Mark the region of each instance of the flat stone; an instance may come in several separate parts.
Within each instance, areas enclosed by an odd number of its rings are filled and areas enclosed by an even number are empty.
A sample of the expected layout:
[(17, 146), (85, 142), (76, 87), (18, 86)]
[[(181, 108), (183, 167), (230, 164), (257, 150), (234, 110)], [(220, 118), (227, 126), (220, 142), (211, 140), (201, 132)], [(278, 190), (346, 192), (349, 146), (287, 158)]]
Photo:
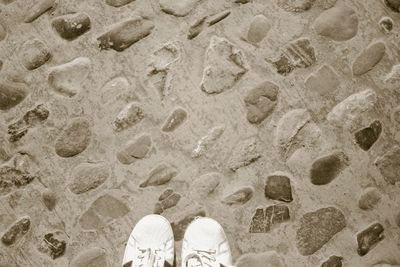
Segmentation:
[(220, 182), (223, 177), (224, 176), (220, 173), (216, 172), (211, 172), (202, 175), (194, 180), (194, 181), (190, 183), (190, 195), (194, 197), (199, 199), (203, 199), (207, 197), (214, 192), (220, 183)]
[(212, 36), (209, 46), (206, 51), (204, 63), (204, 68), (202, 80), (200, 86), (202, 91), (209, 94), (216, 94), (221, 93), (233, 87), (236, 82), (248, 71), (248, 68), (245, 57), (242, 51), (238, 49), (230, 42), (226, 39), (221, 37)]
[(0, 110), (5, 111), (6, 111), (16, 106), (24, 100), (28, 94), (28, 92), (25, 84), (21, 83), (17, 83), (5, 81), (0, 81)]
[(311, 182), (315, 185), (324, 185), (328, 184), (334, 180), (349, 164), (349, 159), (345, 153), (341, 151), (336, 151), (329, 154), (318, 158), (313, 162), (310, 171), (310, 176)]
[(71, 41), (77, 38), (85, 33), (90, 30), (91, 26), (91, 21), (88, 15), (83, 13), (76, 13), (72, 14), (69, 14), (54, 18), (51, 23), (53, 28), (63, 39)]
[(26, 23), (30, 23), (34, 21), (43, 14), (47, 11), (51, 9), (55, 4), (55, 0), (39, 0), (30, 8), (29, 9), (25, 15), (24, 22)]
[(271, 29), (271, 25), (267, 18), (263, 15), (261, 13), (260, 15), (256, 15), (252, 20), (248, 29), (247, 34), (247, 41), (248, 41), (252, 43), (258, 43), (262, 41), (267, 35), (270, 29)]
[(47, 209), (51, 211), (52, 210), (54, 209), (57, 203), (57, 194), (53, 191), (49, 189), (45, 189), (42, 193), (42, 200)]
[(27, 41), (22, 45), (21, 50), (20, 56), (22, 64), (24, 65), (26, 69), (31, 70), (33, 70), (41, 66), (47, 62), (51, 57), (51, 54), (49, 49), (47, 45), (40, 40), (38, 39), (32, 39)]
[(165, 163), (161, 163), (156, 167), (152, 170), (150, 172), (146, 180), (142, 182), (139, 186), (142, 188), (150, 186), (157, 186), (162, 185), (167, 183), (172, 179), (178, 174), (178, 172), (176, 168), (170, 165)]
[(265, 209), (261, 208), (257, 208), (252, 218), (249, 230), (250, 233), (266, 233), (270, 231), (274, 226), (290, 220), (290, 213), (289, 209), (286, 205), (279, 204), (273, 205), (266, 208)]
[(106, 164), (102, 163), (82, 163), (74, 168), (72, 172), (71, 179), (72, 180), (68, 186), (71, 192), (78, 194), (82, 194), (95, 189), (100, 186), (109, 178), (110, 174), (110, 168)]
[(115, 7), (120, 7), (128, 4), (136, 0), (107, 0), (104, 2), (109, 5)]
[(32, 182), (36, 177), (37, 179), (36, 175), (33, 175), (26, 171), (5, 165), (4, 165), (0, 167), (0, 196), (8, 193), (18, 188), (23, 187), (27, 185)]
[(335, 41), (344, 41), (348, 40), (352, 38), (357, 34), (358, 30), (358, 19), (356, 14), (354, 10), (344, 4), (338, 4), (333, 7), (323, 12), (318, 16), (314, 22), (314, 28), (318, 35), (324, 36), (331, 39)]
[(235, 264), (236, 267), (286, 267), (286, 264), (285, 264), (283, 259), (277, 252), (273, 251), (266, 251), (268, 252), (258, 253), (249, 253), (241, 255), (237, 260)]
[(67, 63), (51, 68), (48, 78), (48, 82), (55, 92), (63, 96), (71, 97), (76, 95), (81, 89), (82, 85), (89, 74), (91, 66), (91, 59), (84, 57), (79, 57)]
[(378, 64), (385, 54), (386, 49), (385, 47), (385, 43), (382, 41), (377, 41), (372, 43), (366, 48), (358, 55), (353, 63), (352, 68), (353, 74), (356, 75), (361, 75), (366, 73), (371, 70), (374, 66)]
[(223, 125), (219, 125), (210, 129), (207, 133), (207, 134), (200, 138), (192, 152), (191, 155), (192, 158), (197, 158), (203, 155), (215, 144), (217, 140), (221, 137), (225, 130), (225, 128)]
[(332, 67), (328, 65), (324, 65), (305, 79), (305, 84), (306, 88), (311, 92), (315, 92), (322, 96), (329, 96), (333, 95), (338, 87), (339, 87), (340, 83), (338, 76), (332, 68)]
[(203, 17), (199, 18), (192, 23), (191, 24), (187, 35), (187, 39), (191, 40), (198, 36), (202, 31), (204, 29), (205, 23), (207, 19), (207, 15)]
[(279, 88), (277, 85), (268, 81), (265, 81), (249, 91), (244, 101), (246, 105), (247, 111), (247, 118), (249, 122), (254, 124), (261, 123), (265, 119), (272, 113), (274, 109), (277, 104)]
[(195, 7), (199, 1), (200, 0), (183, 0), (179, 1), (171, 0), (159, 0), (161, 8), (165, 13), (179, 17), (182, 17), (188, 15)]
[(188, 212), (184, 214), (183, 214), (182, 218), (179, 219), (171, 223), (171, 225), (174, 235), (175, 241), (180, 241), (183, 239), (184, 235), (185, 232), (190, 223), (197, 217), (202, 217), (206, 216), (206, 212), (202, 209), (198, 209), (198, 210)]
[(108, 31), (96, 39), (99, 41), (99, 46), (101, 50), (105, 50), (112, 49), (119, 52), (123, 51), (135, 43), (139, 41), (149, 35), (150, 35), (155, 26), (151, 20), (145, 19), (141, 17), (134, 17), (134, 18), (123, 21), (116, 24), (112, 25)]
[(293, 201), (291, 185), (289, 176), (284, 175), (275, 174), (267, 177), (267, 179), (265, 187), (265, 197), (270, 199), (282, 201), (287, 202), (291, 202)]
[(342, 267), (342, 262), (343, 258), (338, 256), (330, 256), (329, 259), (322, 263), (321, 267)]
[(381, 156), (376, 158), (375, 163), (376, 166), (386, 181), (391, 184), (394, 185), (395, 183), (400, 181), (400, 147), (398, 146), (394, 146), (394, 147)]
[(292, 12), (301, 13), (299, 12), (304, 12), (311, 9), (314, 4), (317, 1), (315, 0), (278, 0), (278, 6), (285, 10), (285, 11)]
[(177, 108), (170, 114), (164, 123), (162, 127), (162, 131), (167, 132), (171, 132), (175, 130), (182, 124), (183, 124), (187, 117), (187, 111), (181, 108)]
[(364, 256), (382, 240), (384, 239), (384, 235), (383, 234), (384, 230), (383, 226), (379, 223), (374, 223), (364, 230), (358, 233), (357, 235), (357, 239), (358, 247), (357, 251), (360, 256)]
[(220, 22), (226, 18), (231, 14), (231, 12), (230, 10), (226, 10), (221, 12), (220, 12), (208, 18), (208, 23), (207, 21), (208, 26), (211, 26), (216, 24)]
[(384, 16), (386, 17), (382, 17), (379, 21), (378, 24), (382, 30), (386, 33), (390, 33), (388, 32), (392, 31), (394, 23), (392, 19), (393, 18), (388, 17)]
[(259, 159), (261, 155), (257, 148), (257, 140), (255, 137), (251, 137), (237, 144), (235, 148), (232, 150), (231, 155), (229, 159), (227, 164), (229, 168), (233, 171), (235, 171), (240, 168), (243, 167), (247, 166)]
[(381, 199), (381, 194), (380, 194), (378, 189), (374, 187), (369, 187), (365, 189), (364, 190), (359, 198), (358, 205), (359, 207), (364, 210), (372, 209)]
[(88, 120), (84, 118), (75, 118), (70, 120), (68, 124), (57, 139), (55, 144), (55, 148), (56, 154), (60, 156), (65, 158), (72, 157), (79, 154), (85, 150), (88, 146), (90, 142), (91, 138), (92, 132), (90, 124)]
[(61, 238), (61, 236), (60, 232), (56, 232), (52, 233), (48, 233), (44, 235), (42, 242), (39, 247), (38, 250), (49, 255), (53, 260), (64, 255), (66, 248), (67, 244), (66, 241)]
[(144, 111), (141, 106), (137, 103), (136, 102), (132, 102), (128, 104), (127, 104), (117, 116), (113, 123), (113, 125), (114, 131), (119, 132), (135, 125), (141, 121), (144, 117)]
[(71, 260), (69, 264), (70, 267), (108, 267), (106, 251), (102, 248), (97, 247), (93, 247), (91, 248), (85, 249), (82, 251)]
[(368, 151), (372, 146), (378, 139), (382, 131), (382, 125), (380, 121), (379, 120), (375, 120), (367, 127), (359, 130), (354, 134), (356, 142), (363, 150)]
[(146, 157), (150, 151), (152, 147), (152, 140), (150, 135), (146, 134), (143, 134), (128, 142), (124, 148), (116, 154), (119, 161), (123, 164), (127, 164), (125, 165), (131, 164), (140, 159), (142, 159)]
[(384, 2), (391, 10), (396, 12), (400, 12), (400, 1), (398, 0), (384, 0)]
[(254, 188), (250, 186), (245, 186), (224, 197), (221, 201), (223, 203), (229, 206), (235, 206), (242, 205), (246, 203), (253, 197), (254, 193)]
[(30, 217), (26, 216), (21, 218), (13, 224), (11, 226), (2, 236), (1, 239), (2, 243), (7, 246), (10, 246), (14, 244), (19, 240), (29, 231), (31, 224), (31, 222)]
[(172, 194), (164, 199), (160, 202), (162, 210), (165, 211), (165, 210), (173, 207), (177, 205), (180, 200), (182, 196), (178, 193), (173, 192)]
[(167, 189), (160, 195), (158, 200), (161, 201), (162, 201), (166, 199), (174, 193), (174, 190), (170, 188)]
[(344, 229), (346, 225), (345, 217), (341, 211), (336, 208), (332, 207), (328, 207), (326, 208), (322, 208), (315, 211), (306, 213), (301, 217), (300, 221), (300, 225), (297, 231), (296, 236), (296, 241), (297, 247), (301, 255), (306, 256), (313, 254), (320, 249), (330, 240), (338, 233)]

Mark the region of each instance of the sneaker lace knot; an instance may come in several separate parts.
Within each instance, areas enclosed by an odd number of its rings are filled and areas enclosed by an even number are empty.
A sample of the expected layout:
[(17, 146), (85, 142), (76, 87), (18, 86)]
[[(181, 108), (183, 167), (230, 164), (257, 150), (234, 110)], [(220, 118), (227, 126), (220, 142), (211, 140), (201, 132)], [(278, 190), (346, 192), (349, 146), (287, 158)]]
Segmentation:
[(161, 254), (162, 250), (161, 249), (145, 248), (137, 248), (140, 252), (137, 257), (140, 261), (140, 263), (138, 267), (163, 267), (163, 258)]
[(216, 254), (216, 250), (210, 250), (192, 249), (193, 253), (189, 254), (186, 258), (186, 266), (184, 267), (211, 267), (215, 266), (216, 259), (215, 254)]

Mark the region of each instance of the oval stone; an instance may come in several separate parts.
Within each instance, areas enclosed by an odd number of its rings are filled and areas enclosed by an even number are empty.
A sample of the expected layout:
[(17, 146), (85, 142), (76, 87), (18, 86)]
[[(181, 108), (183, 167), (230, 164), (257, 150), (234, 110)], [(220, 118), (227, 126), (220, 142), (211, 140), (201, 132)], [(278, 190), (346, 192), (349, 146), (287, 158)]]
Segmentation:
[(90, 142), (91, 138), (91, 129), (90, 124), (88, 120), (84, 118), (76, 118), (71, 120), (71, 121), (66, 127), (58, 138), (56, 142), (55, 147), (56, 154), (62, 157), (72, 157), (82, 152), (86, 149)]
[(249, 27), (247, 34), (247, 40), (252, 43), (258, 43), (262, 41), (265, 38), (271, 27), (270, 23), (264, 15), (260, 14), (261, 15), (256, 15), (253, 19)]
[(354, 75), (361, 75), (368, 72), (369, 71), (376, 65), (377, 65), (384, 55), (385, 53), (385, 46), (384, 42), (380, 41), (379, 41), (372, 43), (358, 55), (354, 62), (353, 61), (352, 70)]
[(72, 181), (69, 185), (69, 189), (76, 194), (81, 194), (89, 191), (95, 189), (101, 185), (106, 181), (110, 174), (110, 169), (106, 164), (100, 163), (82, 163), (75, 168), (72, 173)]

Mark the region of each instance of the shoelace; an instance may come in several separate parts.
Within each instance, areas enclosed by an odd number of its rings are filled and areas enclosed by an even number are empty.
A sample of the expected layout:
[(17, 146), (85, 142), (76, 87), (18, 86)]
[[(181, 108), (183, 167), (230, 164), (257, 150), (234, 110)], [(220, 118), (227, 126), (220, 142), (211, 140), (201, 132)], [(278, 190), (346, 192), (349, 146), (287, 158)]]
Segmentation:
[(138, 259), (140, 260), (140, 265), (137, 267), (163, 267), (163, 264), (161, 255), (159, 255), (159, 252), (161, 252), (161, 249), (153, 249), (149, 248), (145, 249), (138, 248), (141, 253), (141, 254), (138, 255)]
[[(216, 260), (215, 256), (216, 252), (215, 250), (208, 250), (210, 251), (205, 250), (193, 249), (191, 250), (196, 252), (195, 253), (189, 254), (186, 259), (186, 266), (184, 267), (205, 267), (207, 266), (214, 267), (215, 265)], [(195, 260), (195, 265), (193, 265), (193, 260)], [(191, 265), (188, 265), (189, 261), (191, 261)]]

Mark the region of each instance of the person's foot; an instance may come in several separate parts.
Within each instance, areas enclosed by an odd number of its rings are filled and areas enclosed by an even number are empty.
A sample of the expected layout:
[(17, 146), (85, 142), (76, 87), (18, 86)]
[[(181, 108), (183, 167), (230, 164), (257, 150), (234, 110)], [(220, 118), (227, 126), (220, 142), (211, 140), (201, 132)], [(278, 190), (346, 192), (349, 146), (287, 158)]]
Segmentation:
[(174, 261), (174, 239), (171, 226), (167, 219), (159, 215), (152, 214), (144, 217), (137, 223), (131, 233), (127, 243), (123, 260), (123, 266), (144, 267), (164, 267), (164, 264), (168, 266), (172, 266)]
[(182, 267), (209, 267), (232, 266), (232, 260), (230, 248), (224, 231), (221, 225), (216, 221), (210, 218), (204, 217), (198, 217), (188, 227), (185, 233), (182, 245)]

